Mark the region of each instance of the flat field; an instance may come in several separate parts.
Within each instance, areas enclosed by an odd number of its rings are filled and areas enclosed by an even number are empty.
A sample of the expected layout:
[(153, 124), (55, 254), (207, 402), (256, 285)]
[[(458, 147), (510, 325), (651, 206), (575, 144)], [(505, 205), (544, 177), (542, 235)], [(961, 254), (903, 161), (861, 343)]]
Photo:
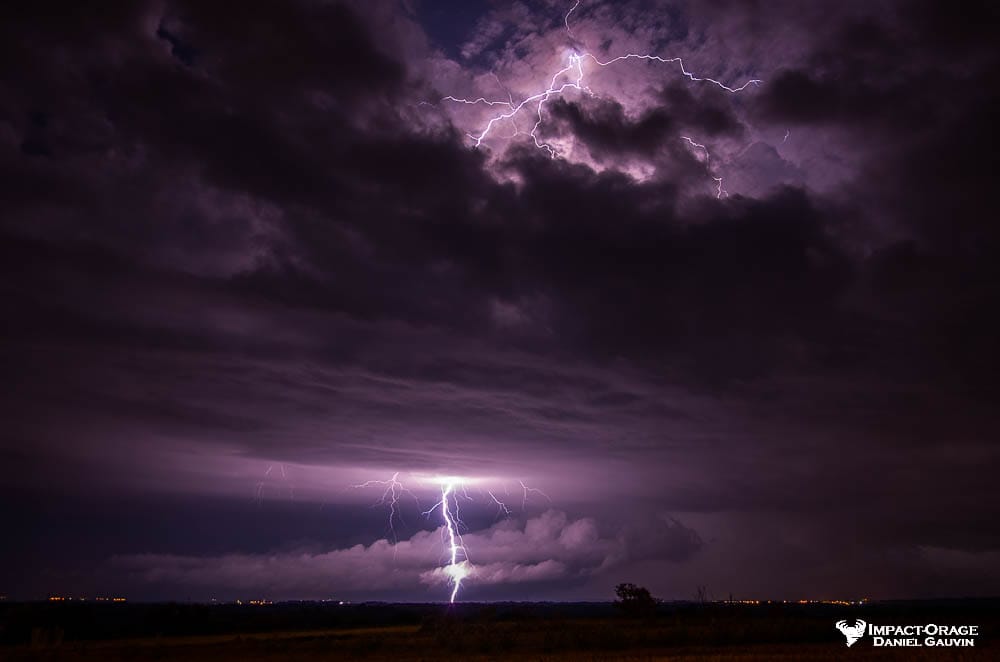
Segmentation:
[[(997, 604), (988, 600), (969, 603), (878, 604), (855, 608), (789, 605), (749, 607), (718, 604), (661, 606), (657, 612), (638, 619), (621, 616), (609, 605), (463, 605), (451, 608), (437, 605), (358, 605), (345, 608), (310, 605), (275, 605), (264, 608), (190, 605), (127, 605), (108, 608), (78, 605), (24, 605), (0, 610), (0, 659), (12, 661), (199, 660), (255, 662), (269, 660), (384, 660), (392, 662), (526, 660), (542, 662), (589, 661), (716, 660), (720, 661), (811, 660), (999, 660)], [(867, 636), (849, 650), (833, 623), (841, 618), (860, 618), (879, 623), (977, 624), (981, 629), (974, 648), (875, 648)]]

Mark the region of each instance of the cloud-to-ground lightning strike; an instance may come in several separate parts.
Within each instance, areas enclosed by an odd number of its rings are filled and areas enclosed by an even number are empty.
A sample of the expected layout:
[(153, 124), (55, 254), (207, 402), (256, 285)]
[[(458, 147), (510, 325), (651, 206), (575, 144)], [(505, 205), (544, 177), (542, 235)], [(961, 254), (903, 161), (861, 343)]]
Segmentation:
[[(528, 134), (537, 148), (545, 150), (553, 159), (558, 156), (556, 148), (550, 144), (539, 140), (537, 132), (544, 120), (543, 109), (546, 102), (568, 90), (573, 90), (593, 95), (592, 91), (584, 82), (584, 61), (589, 60), (601, 68), (629, 60), (639, 60), (678, 65), (681, 75), (692, 81), (708, 83), (734, 94), (761, 83), (761, 79), (749, 79), (741, 85), (733, 87), (713, 78), (698, 76), (686, 69), (682, 58), (643, 53), (628, 53), (603, 61), (590, 52), (573, 52), (569, 55), (568, 64), (553, 75), (547, 88), (516, 103), (508, 90), (508, 100), (491, 100), (484, 97), (473, 99), (460, 98), (448, 94), (441, 100), (470, 105), (502, 106), (508, 109), (489, 119), (481, 132), (467, 134), (476, 148), (480, 147), (498, 123), (510, 120), (514, 127), (514, 137), (520, 133), (516, 123), (516, 117), (527, 106), (534, 108), (537, 118)], [(577, 0), (563, 18), (567, 34), (575, 40), (570, 24), (570, 17), (583, 0)], [(717, 199), (729, 194), (723, 188), (721, 178), (712, 176), (717, 183)], [(688, 140), (691, 144), (704, 150), (707, 158), (708, 149)]]
[[(441, 499), (423, 514), (429, 517), (434, 510), (440, 508), (445, 527), (445, 533), (450, 560), (443, 570), (450, 580), (452, 587), (449, 603), (454, 603), (460, 589), (462, 580), (469, 576), (472, 569), (468, 554), (463, 542), (459, 528), (461, 521), (458, 514), (458, 503), (457, 496), (454, 492), (456, 485), (463, 485), (462, 479), (456, 478), (441, 478)], [(451, 504), (450, 499), (454, 501), (454, 512)]]
[[(469, 487), (483, 481), (457, 476), (440, 476), (426, 477), (416, 476), (416, 480), (439, 486), (440, 498), (428, 509), (420, 512), (427, 518), (440, 509), (442, 520), (442, 530), (448, 561), (441, 571), (448, 577), (451, 588), (449, 603), (455, 603), (463, 580), (473, 575), (475, 570), (462, 538), (463, 524), (460, 513), (460, 498), (474, 500), (469, 494)], [(385, 489), (375, 504), (389, 506), (389, 526), (395, 543), (394, 521), (400, 518), (400, 501), (403, 494), (412, 498), (419, 508), (419, 499), (399, 480), (400, 472), (396, 472), (387, 480), (369, 480), (351, 487), (358, 488), (377, 486)], [(497, 508), (497, 517), (512, 515), (510, 507), (493, 491), (480, 486), (480, 490)], [(550, 498), (541, 490), (527, 486), (524, 482), (519, 480), (519, 484), (522, 489), (522, 511), (526, 510), (529, 494), (537, 494), (551, 502)]]

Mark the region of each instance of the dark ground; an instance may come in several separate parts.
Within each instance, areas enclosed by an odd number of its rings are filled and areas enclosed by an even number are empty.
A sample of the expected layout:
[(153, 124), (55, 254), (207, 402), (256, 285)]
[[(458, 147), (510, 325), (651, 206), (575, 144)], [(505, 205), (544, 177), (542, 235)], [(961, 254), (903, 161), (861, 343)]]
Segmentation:
[[(172, 604), (0, 603), (0, 660), (333, 660), (356, 659), (404, 661), (456, 659), (467, 660), (804, 660), (862, 659), (867, 660), (1000, 659), (1000, 600), (887, 602), (857, 606), (778, 604), (752, 606), (717, 603), (660, 605), (654, 614), (625, 616), (611, 604), (505, 604), (431, 605), (294, 603), (262, 606)], [(833, 628), (836, 620), (858, 618), (881, 624), (975, 624), (981, 629), (974, 648), (932, 649), (874, 649), (868, 636), (848, 651), (841, 635)]]

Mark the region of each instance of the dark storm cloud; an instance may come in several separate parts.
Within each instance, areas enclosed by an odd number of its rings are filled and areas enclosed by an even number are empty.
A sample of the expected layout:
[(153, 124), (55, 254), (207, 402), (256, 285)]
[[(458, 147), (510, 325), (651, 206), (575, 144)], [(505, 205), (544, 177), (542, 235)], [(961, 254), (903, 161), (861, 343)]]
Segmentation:
[[(820, 334), (836, 311), (835, 302), (850, 278), (850, 269), (822, 230), (822, 215), (801, 192), (785, 191), (766, 201), (749, 201), (726, 206), (705, 203), (696, 222), (666, 216), (672, 212), (646, 202), (668, 199), (654, 182), (640, 188), (627, 183), (620, 190), (612, 177), (574, 176), (549, 172), (547, 163), (533, 173), (523, 195), (551, 221), (527, 252), (535, 257), (540, 279), (560, 292), (567, 338), (578, 338), (599, 354), (640, 354), (648, 361), (660, 357), (674, 363), (690, 361), (702, 378), (729, 378), (755, 374), (754, 362), (773, 366), (786, 345), (802, 334)], [(614, 310), (613, 317), (600, 312)], [(618, 219), (611, 228), (606, 221)]]
[(547, 108), (553, 117), (566, 123), (567, 129), (590, 147), (600, 152), (610, 152), (616, 155), (635, 153), (648, 157), (662, 149), (664, 141), (674, 133), (670, 115), (665, 110), (657, 109), (649, 112), (632, 122), (625, 117), (622, 105), (612, 102), (597, 103), (586, 109), (580, 104), (572, 104), (558, 99)]
[(543, 137), (550, 134), (568, 133), (583, 143), (598, 162), (614, 163), (628, 157), (640, 157), (647, 160), (662, 160), (664, 156), (675, 163), (675, 170), (669, 174), (675, 180), (682, 176), (707, 178), (708, 172), (687, 149), (681, 136), (692, 131), (698, 136), (741, 135), (743, 126), (725, 104), (724, 93), (702, 95), (712, 101), (699, 100), (687, 90), (675, 86), (664, 89), (660, 97), (661, 103), (633, 118), (627, 115), (622, 104), (610, 99), (585, 97), (578, 102), (557, 99), (546, 105), (546, 112), (553, 121), (542, 132)]
[(870, 153), (849, 193), (864, 203), (873, 227), (887, 229), (893, 240), (881, 244), (864, 264), (863, 291), (868, 303), (883, 309), (873, 315), (917, 324), (917, 330), (900, 339), (899, 360), (918, 361), (936, 376), (970, 392), (996, 391), (995, 381), (990, 376), (997, 357), (988, 338), (998, 331), (991, 309), (997, 299), (995, 260), (991, 258), (1000, 240), (994, 224), (983, 222), (995, 205), (986, 195), (996, 177), (991, 148), (986, 147), (993, 129), (989, 109), (997, 104), (997, 52), (983, 47), (985, 26), (996, 22), (996, 7), (978, 2), (960, 8), (917, 2), (901, 4), (893, 14), (848, 21), (819, 40), (805, 67), (781, 72), (758, 99), (762, 119), (799, 126), (817, 125), (841, 132)]
[[(554, 508), (471, 531), (484, 584), (546, 587), (502, 596), (604, 596), (614, 579), (646, 581), (667, 597), (687, 597), (691, 566), (705, 579), (765, 590), (866, 591), (866, 580), (884, 595), (949, 594), (1000, 547), (991, 463), (996, 462), (997, 265), (991, 110), (997, 106), (996, 56), (986, 28), (992, 8), (952, 13), (930, 4), (825, 12), (717, 4), (666, 11), (648, 32), (698, 65), (761, 56), (765, 84), (740, 95), (627, 67), (595, 73), (595, 94), (551, 100), (540, 136), (578, 141), (594, 160), (551, 159), (529, 141), (477, 150), (433, 101), (452, 78), (494, 79), (431, 50), (419, 26), (397, 7), (297, 2), (281, 9), (251, 2), (236, 14), (199, 3), (12, 8), (0, 27), (0, 179), (4, 313), (2, 363), (12, 386), (3, 397), (5, 485), (21, 490), (142, 494), (172, 509), (169, 492), (251, 501), (259, 482), (273, 495), (357, 503), (379, 495), (342, 491), (359, 473), (380, 479), (398, 470), (541, 478)], [(314, 515), (280, 517), (290, 538), (312, 541), (309, 550), (277, 553), (273, 536), (241, 545), (175, 548), (149, 531), (114, 550), (138, 593), (145, 581), (297, 595), (325, 576), (324, 590), (393, 591), (392, 598), (424, 596), (439, 560), (436, 531), (409, 530), (401, 545), (421, 543), (424, 556), (393, 567), (391, 543), (320, 537)], [(534, 21), (527, 5), (483, 16), (465, 50), (504, 41), (497, 63), (512, 66), (511, 87), (543, 78), (566, 37), (559, 20)], [(645, 33), (625, 6), (602, 48), (630, 48)], [(576, 35), (588, 40), (611, 8), (581, 9)], [(772, 554), (796, 583), (760, 569)], [(717, 171), (734, 195), (714, 199)], [(708, 157), (681, 140), (687, 134), (708, 145)], [(45, 590), (35, 581), (9, 579), (26, 592)], [(647, 98), (613, 94), (634, 84)], [(60, 560), (43, 563), (58, 578)]]

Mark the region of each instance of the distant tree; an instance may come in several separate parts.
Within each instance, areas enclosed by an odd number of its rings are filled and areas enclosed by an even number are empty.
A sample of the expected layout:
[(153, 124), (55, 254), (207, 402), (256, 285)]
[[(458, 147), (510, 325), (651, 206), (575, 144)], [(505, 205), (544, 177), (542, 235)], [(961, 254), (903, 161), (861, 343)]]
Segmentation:
[(696, 589), (696, 601), (700, 603), (707, 603), (710, 599), (708, 591), (705, 585), (698, 585)]
[(623, 583), (616, 586), (615, 592), (618, 598), (614, 603), (624, 613), (630, 616), (648, 616), (655, 612), (657, 602), (648, 589), (629, 583)]

